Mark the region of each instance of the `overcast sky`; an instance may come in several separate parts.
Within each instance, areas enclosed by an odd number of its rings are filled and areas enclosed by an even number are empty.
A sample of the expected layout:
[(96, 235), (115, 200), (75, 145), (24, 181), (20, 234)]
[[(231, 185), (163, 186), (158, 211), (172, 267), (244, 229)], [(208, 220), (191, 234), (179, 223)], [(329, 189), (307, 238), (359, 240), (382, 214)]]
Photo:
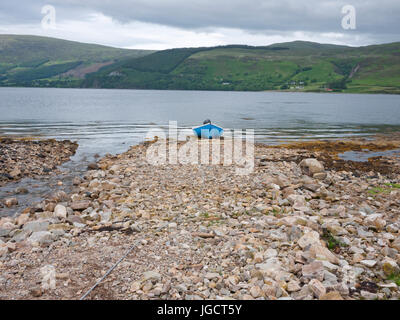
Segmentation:
[[(302, 40), (356, 46), (400, 41), (400, 0), (221, 0), (50, 0), (46, 1), (36, 0), (0, 0), (0, 34), (24, 34), (39, 35), (126, 48), (145, 49), (163, 49), (177, 47), (192, 47), (231, 44), (266, 45), (279, 42)], [(353, 5), (356, 10), (356, 30), (346, 30), (342, 28), (342, 8), (346, 5)], [(42, 20), (45, 14), (40, 13), (44, 5), (52, 5), (56, 11), (55, 29), (43, 29)]]

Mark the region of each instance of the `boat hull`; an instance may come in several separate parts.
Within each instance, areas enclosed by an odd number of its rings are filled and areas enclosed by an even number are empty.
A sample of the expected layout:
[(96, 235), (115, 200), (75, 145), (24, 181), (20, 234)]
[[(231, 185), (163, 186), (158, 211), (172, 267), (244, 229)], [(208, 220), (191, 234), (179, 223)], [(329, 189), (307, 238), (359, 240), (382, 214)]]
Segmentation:
[(219, 138), (221, 137), (223, 133), (223, 129), (222, 128), (212, 124), (208, 124), (193, 128), (193, 131), (198, 138), (207, 139), (214, 139)]

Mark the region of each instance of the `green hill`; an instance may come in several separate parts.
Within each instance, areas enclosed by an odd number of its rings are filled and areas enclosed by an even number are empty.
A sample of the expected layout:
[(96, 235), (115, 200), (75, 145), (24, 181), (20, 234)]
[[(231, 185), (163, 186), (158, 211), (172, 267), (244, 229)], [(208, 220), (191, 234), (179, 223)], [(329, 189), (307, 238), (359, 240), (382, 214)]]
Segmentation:
[(294, 91), (335, 91), (361, 93), (400, 93), (400, 42), (388, 44), (362, 47), (353, 47), (298, 41), (257, 47), (241, 45), (234, 45), (214, 47), (170, 49), (157, 52), (119, 49), (48, 38), (25, 36), (0, 36), (0, 85), (53, 86), (100, 88), (168, 89), (199, 90), (247, 90), (256, 91), (271, 90)]
[(153, 52), (144, 50), (129, 50), (63, 40), (59, 39), (35, 36), (15, 35), (0, 35), (0, 85), (9, 86), (79, 86), (85, 75), (91, 72), (95, 72), (103, 66), (111, 64), (126, 59), (140, 57)]
[(105, 67), (98, 72), (88, 76), (82, 84), (86, 87), (122, 88), (163, 89), (231, 90), (247, 90), (332, 91), (368, 93), (400, 93), (400, 43), (370, 46), (358, 48), (300, 41), (261, 47), (236, 45), (208, 48), (191, 48), (164, 50), (136, 59), (128, 60), (121, 63)]

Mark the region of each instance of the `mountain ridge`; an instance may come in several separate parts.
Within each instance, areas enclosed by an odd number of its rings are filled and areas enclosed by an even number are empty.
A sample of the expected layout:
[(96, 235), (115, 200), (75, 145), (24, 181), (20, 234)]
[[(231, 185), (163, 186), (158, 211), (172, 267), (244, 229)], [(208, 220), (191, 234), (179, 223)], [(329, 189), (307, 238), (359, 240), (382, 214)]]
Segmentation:
[[(122, 49), (93, 44), (88, 44), (53, 38), (26, 36), (0, 35), (0, 86), (30, 86), (104, 88), (201, 90), (233, 90), (256, 91), (272, 90), (293, 91), (309, 91), (313, 92), (332, 91), (370, 93), (400, 93), (400, 42), (358, 47), (318, 43), (300, 40), (263, 46), (227, 45), (213, 47), (179, 48), (156, 51)], [(8, 43), (9, 48), (3, 44), (6, 37), (11, 37)]]

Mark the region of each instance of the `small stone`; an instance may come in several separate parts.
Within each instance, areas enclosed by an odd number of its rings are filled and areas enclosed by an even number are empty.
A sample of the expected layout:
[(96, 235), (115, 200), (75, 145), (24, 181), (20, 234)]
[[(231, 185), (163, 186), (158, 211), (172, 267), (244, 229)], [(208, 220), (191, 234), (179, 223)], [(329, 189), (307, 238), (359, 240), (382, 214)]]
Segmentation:
[(349, 248), (349, 252), (359, 254), (363, 254), (364, 252), (364, 250), (360, 248), (353, 246), (352, 246)]
[(83, 200), (79, 201), (75, 201), (71, 203), (70, 207), (74, 210), (78, 211), (82, 211), (90, 207), (91, 203), (89, 200)]
[(373, 260), (362, 260), (360, 263), (370, 268), (374, 267), (376, 265), (377, 261)]
[(139, 282), (133, 282), (130, 288), (131, 293), (132, 292), (136, 292), (136, 291), (140, 290), (141, 286), (141, 283)]
[(18, 194), (27, 194), (29, 193), (28, 189), (27, 189), (23, 187), (19, 187), (15, 189), (15, 193)]
[(289, 275), (282, 267), (282, 265), (278, 258), (270, 258), (264, 263), (260, 264), (256, 264), (256, 268), (260, 269), (262, 273), (266, 276), (276, 280), (283, 280), (289, 277)]
[(364, 223), (366, 226), (374, 228), (378, 230), (382, 230), (386, 225), (386, 221), (383, 219), (381, 214), (371, 214), (365, 218)]
[(393, 241), (392, 246), (393, 248), (399, 251), (400, 251), (400, 236), (399, 236)]
[(6, 198), (4, 201), (5, 206), (9, 208), (13, 206), (18, 205), (18, 201), (17, 198), (13, 197), (14, 198)]
[(16, 167), (17, 168), (15, 168), (10, 172), (9, 173), (10, 176), (14, 179), (18, 177), (21, 173), (21, 170), (20, 169)]
[(348, 233), (348, 231), (344, 228), (337, 224), (331, 224), (327, 226), (327, 230), (333, 235), (338, 236), (343, 235), (347, 235)]
[(302, 273), (304, 277), (309, 278), (316, 278), (321, 280), (322, 282), (324, 269), (322, 262), (320, 261), (315, 261), (311, 263), (302, 267)]
[(384, 257), (386, 258), (382, 261), (382, 268), (385, 274), (388, 276), (390, 275), (399, 273), (400, 271), (398, 264), (392, 259), (388, 257)]
[(263, 253), (259, 252), (257, 252), (254, 256), (254, 263), (260, 263), (264, 260), (264, 256)]
[(390, 282), (392, 283), (384, 283), (378, 284), (379, 287), (384, 288), (392, 289), (396, 290), (398, 287), (396, 283)]
[(8, 249), (6, 245), (2, 244), (1, 246), (0, 244), (0, 257), (4, 256), (8, 253)]
[(32, 289), (30, 290), (30, 294), (34, 297), (40, 297), (44, 294), (43, 293), (41, 288), (35, 288), (37, 289)]
[(339, 259), (328, 249), (318, 244), (314, 244), (309, 248), (310, 256), (314, 258), (320, 260), (326, 260), (334, 264), (339, 264)]
[(83, 220), (80, 216), (74, 215), (72, 215), (68, 217), (67, 221), (72, 224), (76, 223), (81, 224), (85, 224), (84, 218)]
[(93, 210), (89, 215), (89, 216), (91, 220), (96, 220), (94, 221), (100, 220), (101, 217), (99, 213), (95, 210)]
[(217, 273), (207, 273), (206, 275), (205, 273), (205, 278), (209, 280), (216, 279), (214, 278), (218, 278), (221, 276)]
[(31, 232), (26, 230), (16, 230), (16, 231), (13, 235), (11, 239), (11, 241), (13, 241), (17, 243), (21, 242), (27, 239), (29, 236)]
[(6, 248), (7, 247), (9, 252), (14, 252), (16, 249), (16, 244), (11, 242), (7, 242), (6, 244)]
[(320, 296), (319, 300), (344, 300), (342, 296), (341, 296), (339, 292), (335, 291), (331, 291), (331, 292), (325, 294), (321, 296)]
[(16, 223), (18, 226), (22, 226), (23, 225), (29, 221), (29, 214), (20, 214), (16, 219)]
[(148, 271), (143, 273), (143, 281), (152, 280), (157, 280), (157, 281), (161, 280), (161, 274), (155, 271)]
[(11, 230), (3, 228), (0, 228), (0, 237), (4, 237), (8, 236)]
[(88, 166), (88, 170), (98, 170), (99, 168), (100, 167), (96, 164), (98, 163), (89, 163)]
[(320, 245), (321, 244), (319, 239), (320, 237), (318, 232), (314, 231), (310, 231), (302, 236), (298, 241), (299, 246), (304, 249), (306, 247), (311, 244), (316, 244)]
[(323, 264), (324, 268), (332, 272), (337, 271), (339, 267), (333, 264), (328, 261), (324, 260), (321, 260), (322, 264)]
[(55, 206), (54, 211), (54, 216), (59, 218), (66, 219), (67, 217), (67, 211), (66, 207), (60, 204), (59, 204)]
[(253, 298), (257, 298), (261, 296), (262, 296), (263, 292), (259, 286), (254, 286), (250, 289), (250, 293)]
[(235, 286), (238, 284), (239, 280), (238, 276), (232, 276), (228, 277), (228, 279), (229, 283)]
[(287, 291), (290, 292), (296, 292), (300, 290), (301, 289), (300, 284), (298, 281), (292, 280), (287, 284)]
[(62, 280), (66, 280), (69, 279), (69, 273), (56, 273), (56, 279)]
[(323, 285), (327, 287), (332, 287), (338, 283), (338, 279), (336, 275), (326, 270), (324, 270), (324, 278)]
[(112, 216), (112, 212), (110, 211), (103, 211), (105, 212), (100, 212), (101, 222), (106, 223), (104, 222), (108, 222), (110, 221)]
[(311, 290), (317, 298), (319, 298), (324, 295), (326, 294), (326, 290), (322, 283), (318, 280), (316, 279), (312, 279), (308, 284)]
[(318, 180), (322, 180), (326, 179), (327, 175), (327, 173), (325, 172), (317, 172), (319, 173), (315, 173), (313, 174), (313, 178)]
[(371, 300), (375, 300), (379, 297), (378, 296), (376, 293), (372, 293), (368, 291), (362, 290), (360, 292), (361, 297), (365, 298), (364, 299)]
[(80, 229), (86, 227), (86, 224), (82, 223), (75, 222), (74, 221), (73, 226)]

